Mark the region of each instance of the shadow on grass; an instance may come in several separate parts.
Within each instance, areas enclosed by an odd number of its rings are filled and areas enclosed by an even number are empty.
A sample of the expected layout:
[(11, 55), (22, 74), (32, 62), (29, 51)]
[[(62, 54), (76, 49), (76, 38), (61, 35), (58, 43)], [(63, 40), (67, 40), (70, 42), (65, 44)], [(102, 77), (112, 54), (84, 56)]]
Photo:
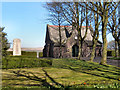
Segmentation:
[(46, 76), (54, 83), (59, 86), (60, 86), (64, 88), (65, 87), (61, 84), (55, 81), (47, 72), (48, 71), (46, 71), (43, 69), (42, 69)]
[(28, 86), (40, 86), (42, 84), (8, 84), (11, 85), (17, 85)]
[(114, 72), (102, 70), (97, 68), (96, 70), (103, 72), (107, 72), (112, 74), (115, 75), (120, 75), (120, 72), (116, 73), (116, 71)]
[[(36, 76), (35, 74), (31, 72), (27, 72), (27, 71), (20, 71), (19, 69), (18, 71), (13, 71), (14, 74), (16, 74), (19, 77), (19, 76), (25, 77), (30, 80), (39, 81), (40, 82), (40, 84), (26, 84), (26, 85), (23, 84), (12, 84), (12, 85), (23, 85), (23, 86), (41, 86), (41, 85), (47, 88), (50, 88), (50, 90), (58, 90), (58, 88), (55, 87), (53, 85), (50, 85), (47, 81), (46, 79), (43, 79)], [(59, 86), (59, 88), (65, 89), (64, 88), (67, 89), (67, 88), (75, 87), (75, 85), (71, 85), (72, 86), (68, 85), (68, 86), (65, 86), (55, 81), (47, 72), (46, 70), (42, 69), (43, 72), (44, 72), (45, 75), (46, 75), (46, 77), (48, 77), (55, 85)], [(42, 84), (41, 84), (42, 83)]]
[(99, 77), (103, 77), (108, 79), (112, 79), (120, 81), (118, 78), (116, 78), (108, 76), (104, 76), (104, 74), (96, 74), (87, 72), (80, 70), (78, 70), (78, 71), (70, 67), (68, 68), (72, 70), (73, 70), (73, 71), (85, 73), (91, 75), (98, 76)]
[[(102, 71), (102, 72), (108, 72), (108, 73), (111, 73), (115, 75), (120, 75), (119, 73), (120, 73), (120, 68), (119, 67), (111, 67), (107, 65), (99, 65), (99, 64), (97, 65), (94, 64), (94, 63), (88, 63), (92, 65), (82, 65), (82, 67), (85, 67), (84, 70), (98, 70), (98, 71)], [(100, 70), (99, 68), (101, 68)], [(114, 72), (113, 72), (114, 69)], [(99, 66), (98, 65), (99, 65)], [(106, 70), (106, 71), (105, 71)]]
[[(109, 69), (109, 67), (111, 67), (111, 66), (109, 66), (110, 64), (106, 64), (106, 65), (98, 64), (99, 65), (98, 67), (101, 67), (102, 68), (102, 67), (107, 69)], [(119, 67), (119, 63), (118, 64), (117, 66), (112, 65), (113, 66), (112, 69), (120, 69), (120, 67)], [(89, 61), (89, 64), (91, 64), (91, 65), (96, 65), (93, 63)], [(119, 61), (118, 62), (119, 62)], [(103, 66), (104, 66), (104, 67)]]
[[(46, 80), (47, 79), (43, 79), (38, 77), (31, 72), (22, 71), (18, 70), (19, 71), (14, 71), (12, 72), (18, 76), (22, 76), (28, 78), (30, 80), (38, 81), (43, 84), (41, 84), (41, 85), (46, 87), (49, 88), (55, 89), (55, 87), (49, 84)], [(40, 84), (35, 84), (39, 86), (40, 86)], [(31, 73), (32, 76), (30, 76)], [(30, 83), (29, 86), (31, 86)], [(24, 86), (26, 86), (25, 84)], [(22, 74), (23, 73), (25, 74)]]
[(117, 71), (115, 70), (114, 72), (109, 70), (105, 71), (104, 68), (99, 69), (99, 67), (89, 66), (83, 66), (86, 67), (85, 70), (95, 70), (103, 72), (107, 72), (114, 75), (120, 75), (120, 71), (119, 70)]

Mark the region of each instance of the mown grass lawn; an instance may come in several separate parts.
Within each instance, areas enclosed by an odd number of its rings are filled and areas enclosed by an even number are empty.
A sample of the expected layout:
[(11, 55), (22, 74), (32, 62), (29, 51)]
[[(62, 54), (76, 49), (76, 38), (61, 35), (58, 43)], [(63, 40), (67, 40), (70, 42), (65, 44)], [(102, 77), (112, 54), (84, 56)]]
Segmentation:
[[(52, 60), (52, 65), (49, 66), (50, 65), (44, 64), (44, 66), (44, 67), (37, 66), (30, 68), (29, 67), (25, 68), (7, 69), (9, 70), (3, 69), (2, 72), (3, 76), (2, 77), (2, 85), (4, 88), (5, 90), (5, 87), (10, 88), (14, 87), (24, 88), (63, 88), (119, 88), (120, 86), (120, 68), (110, 65), (100, 65), (97, 63), (81, 60), (73, 59), (50, 59), (51, 62)], [(46, 68), (45, 65), (46, 65), (47, 65)], [(46, 60), (48, 59), (43, 59)]]

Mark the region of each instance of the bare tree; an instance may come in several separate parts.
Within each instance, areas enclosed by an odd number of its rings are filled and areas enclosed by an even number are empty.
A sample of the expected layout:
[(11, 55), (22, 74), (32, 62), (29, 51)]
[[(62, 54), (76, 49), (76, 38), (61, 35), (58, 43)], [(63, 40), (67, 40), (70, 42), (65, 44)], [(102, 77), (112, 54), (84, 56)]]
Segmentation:
[(50, 2), (48, 3), (47, 1), (46, 6), (46, 7), (50, 13), (49, 17), (50, 15), (50, 18), (48, 19), (51, 23), (52, 22), (53, 25), (58, 25), (59, 35), (59, 41), (58, 41), (60, 48), (59, 47), (60, 55), (59, 57), (62, 58), (62, 39), (61, 30), (61, 26), (64, 21), (62, 15), (63, 17), (62, 13), (63, 15), (63, 11), (61, 10), (62, 4), (62, 2)]
[[(60, 26), (61, 24), (61, 22), (59, 21), (63, 20), (69, 23), (69, 25), (72, 25), (73, 27), (73, 31), (75, 28), (78, 32), (79, 48), (78, 60), (79, 58), (80, 60), (82, 50), (82, 46), (83, 42), (85, 39), (87, 35), (88, 26), (89, 24), (88, 19), (89, 21), (89, 15), (88, 11), (92, 11), (94, 12), (95, 22), (95, 29), (98, 29), (94, 31), (95, 36), (93, 38), (93, 48), (94, 46), (92, 53), (91, 61), (92, 61), (94, 57), (93, 53), (95, 52), (94, 48), (96, 47), (96, 44), (99, 37), (99, 33), (98, 30), (100, 23), (98, 19), (100, 15), (101, 21), (102, 19), (101, 24), (102, 28), (101, 32), (102, 30), (103, 49), (102, 57), (101, 61), (101, 64), (106, 64), (107, 56), (107, 39), (106, 35), (107, 31), (107, 24), (109, 19), (108, 19), (115, 11), (118, 5), (117, 3), (113, 2), (97, 2), (99, 3), (91, 2), (83, 2), (85, 3), (81, 2), (75, 2), (65, 3), (59, 4), (61, 3), (53, 2), (58, 4), (53, 4), (53, 6), (52, 6), (48, 4), (49, 8), (51, 12), (52, 15), (51, 16), (55, 18), (51, 19), (53, 23), (54, 20), (58, 22), (57, 24)], [(86, 35), (82, 36), (82, 26), (85, 22), (86, 24), (86, 29), (85, 34)], [(59, 26), (59, 37), (61, 38), (61, 33), (60, 28)], [(61, 39), (60, 40), (60, 52), (61, 50)], [(50, 8), (54, 8), (53, 10), (51, 9)], [(52, 13), (56, 12), (55, 13), (55, 14)]]
[[(118, 28), (119, 24), (119, 20), (118, 22), (119, 18), (117, 14), (116, 15), (116, 10), (111, 16), (109, 20), (108, 25), (109, 27), (108, 28), (110, 32), (111, 34), (112, 32), (112, 36), (113, 36), (115, 40), (114, 44), (115, 42), (115, 56), (116, 58), (118, 54), (117, 53), (117, 46), (120, 48), (120, 41), (119, 43), (120, 39), (119, 36), (120, 38), (120, 33), (119, 35), (120, 32)], [(119, 50), (119, 57), (120, 55), (120, 49)]]
[[(77, 30), (78, 31), (78, 35), (79, 47), (78, 59), (80, 59), (82, 55), (81, 56), (82, 50), (82, 46), (85, 39), (87, 35), (88, 29), (88, 17), (89, 17), (88, 13), (89, 15), (88, 10), (86, 7), (87, 7), (87, 4), (82, 2), (71, 2), (69, 3), (64, 3), (65, 7), (62, 8), (63, 12), (64, 10), (63, 15), (64, 19), (70, 24), (68, 25), (72, 25), (73, 29), (73, 30)], [(82, 27), (85, 22), (86, 28), (84, 37), (82, 34)], [(85, 7), (81, 7), (81, 3), (82, 5)]]
[[(112, 14), (112, 12), (113, 14), (118, 6), (118, 3), (114, 2), (100, 2), (97, 4), (94, 2), (89, 2), (91, 3), (87, 6), (90, 7), (88, 9), (92, 10), (94, 12), (99, 14), (102, 20), (102, 35), (103, 45), (103, 49), (101, 63), (99, 64), (106, 64), (107, 56), (107, 36), (106, 38), (107, 28), (108, 19)], [(97, 8), (98, 6), (98, 12), (97, 10), (92, 8), (92, 6), (95, 6)]]
[[(98, 40), (99, 36), (99, 28), (101, 21), (101, 19), (98, 13), (98, 9), (100, 8), (96, 7), (96, 9), (97, 13), (93, 12), (93, 13), (92, 17), (93, 15), (92, 22), (94, 23), (91, 24), (91, 28), (93, 40), (92, 43), (93, 43), (91, 55), (90, 61), (92, 61), (92, 63), (95, 56), (95, 51)], [(95, 8), (95, 6), (93, 6), (93, 11)], [(95, 3), (98, 4), (98, 2)]]

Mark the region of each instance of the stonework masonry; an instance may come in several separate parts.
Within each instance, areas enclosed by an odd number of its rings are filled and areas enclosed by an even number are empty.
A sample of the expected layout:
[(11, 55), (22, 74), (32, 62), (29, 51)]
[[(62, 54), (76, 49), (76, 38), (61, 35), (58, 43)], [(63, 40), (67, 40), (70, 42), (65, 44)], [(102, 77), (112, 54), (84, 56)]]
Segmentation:
[(14, 39), (13, 42), (13, 56), (17, 56), (21, 55), (21, 40), (19, 39)]
[[(60, 26), (61, 30), (61, 34), (62, 38), (61, 37), (62, 45), (62, 57), (65, 58), (77, 57), (78, 56), (79, 48), (79, 43), (78, 38), (75, 38), (79, 35), (78, 34), (77, 30), (73, 30), (72, 27), (73, 26)], [(43, 55), (44, 57), (48, 57), (59, 58), (60, 56), (60, 50), (59, 39), (60, 41), (59, 32), (59, 27), (55, 25), (47, 25), (45, 44), (43, 51)], [(83, 43), (82, 44), (82, 51), (81, 55), (84, 57), (89, 57), (91, 53), (93, 44), (92, 39), (93, 39), (90, 25), (88, 28), (87, 35)], [(102, 50), (102, 42), (98, 41), (97, 44), (96, 50), (95, 53), (97, 57), (98, 55), (101, 56)], [(82, 26), (81, 34), (82, 32), (82, 38), (85, 34), (86, 30), (86, 26)]]

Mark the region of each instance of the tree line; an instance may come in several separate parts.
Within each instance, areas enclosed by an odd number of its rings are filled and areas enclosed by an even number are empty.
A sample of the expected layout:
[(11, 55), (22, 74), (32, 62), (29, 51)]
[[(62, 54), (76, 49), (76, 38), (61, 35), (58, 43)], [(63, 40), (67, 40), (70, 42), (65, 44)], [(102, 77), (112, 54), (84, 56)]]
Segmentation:
[[(92, 49), (90, 61), (93, 61), (95, 56), (95, 52), (96, 46), (101, 32), (102, 36), (103, 46), (102, 53), (102, 57), (100, 65), (101, 64), (106, 64), (107, 58), (107, 33), (112, 33), (113, 38), (115, 39), (116, 47), (117, 47), (119, 48), (119, 56), (120, 58), (120, 31), (118, 27), (119, 27), (118, 12), (118, 2), (75, 2), (74, 1), (72, 2), (47, 2), (45, 7), (49, 12), (49, 19), (54, 25), (58, 25), (59, 27), (59, 33), (60, 41), (59, 39), (60, 51), (60, 58), (62, 54), (61, 47), (62, 49), (61, 34), (61, 30), (60, 26), (63, 25), (71, 25), (73, 30), (75, 30), (75, 28), (78, 32), (79, 48), (78, 59), (81, 59), (82, 46), (85, 39), (87, 35), (88, 27), (89, 26), (92, 33), (93, 40), (92, 41), (93, 44)], [(81, 32), (83, 24), (84, 25), (86, 26), (85, 34), (83, 37)], [(117, 52), (117, 48), (116, 49)]]

